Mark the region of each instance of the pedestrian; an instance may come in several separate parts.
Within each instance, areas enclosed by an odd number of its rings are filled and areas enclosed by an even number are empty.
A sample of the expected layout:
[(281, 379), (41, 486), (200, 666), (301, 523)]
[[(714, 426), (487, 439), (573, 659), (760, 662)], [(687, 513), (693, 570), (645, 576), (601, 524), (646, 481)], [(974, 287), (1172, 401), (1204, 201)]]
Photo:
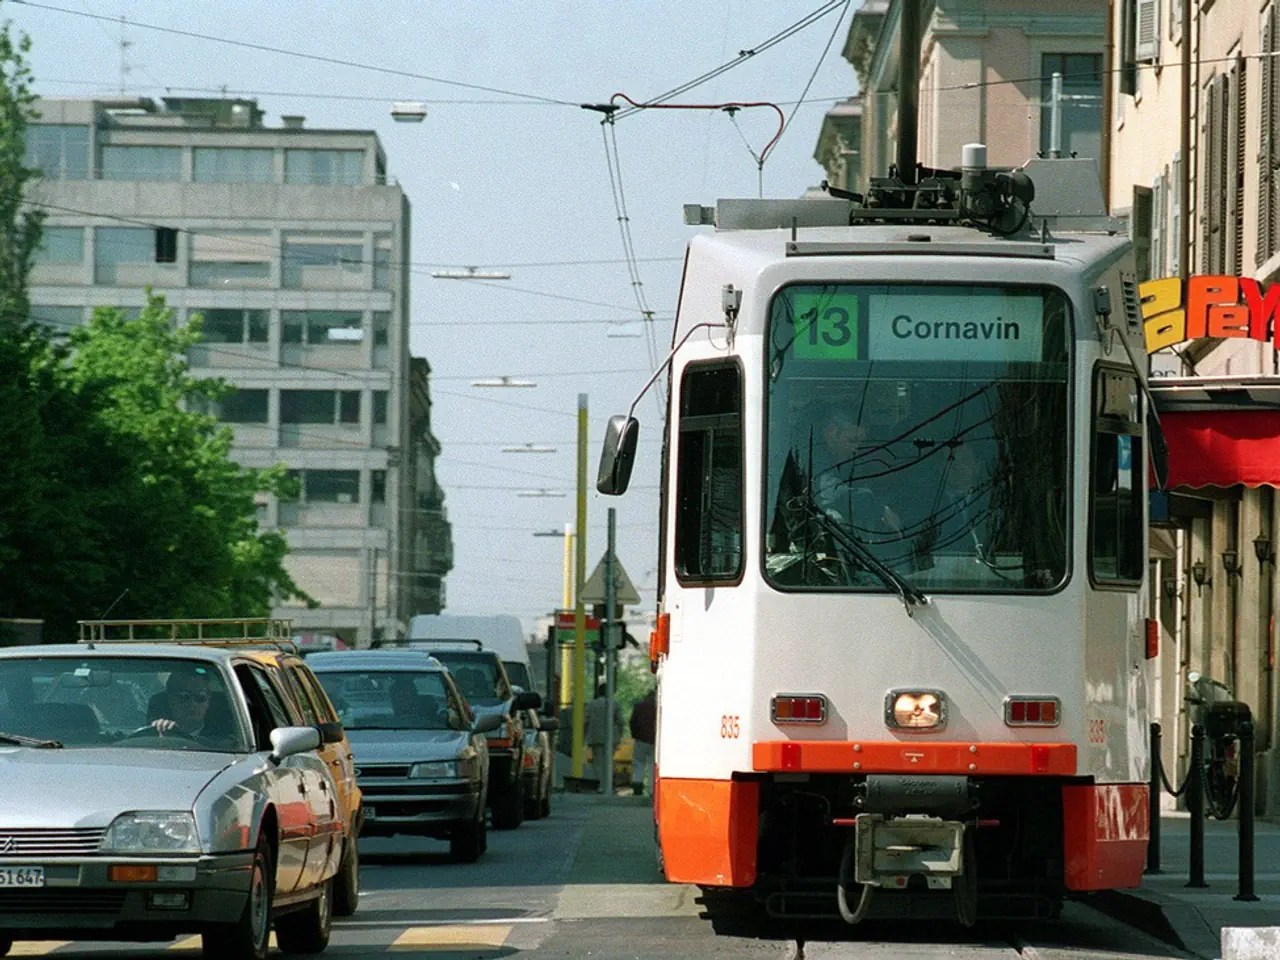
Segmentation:
[(612, 703), (607, 699), (605, 685), (601, 684), (597, 689), (595, 698), (587, 705), (585, 715), (585, 740), (591, 750), (591, 760), (592, 772), (597, 785), (597, 792), (603, 792), (605, 780), (606, 764), (612, 763), (606, 743), (609, 727), (612, 726), (612, 742), (615, 746), (619, 743), (623, 729), (623, 721), (620, 707), (615, 699)]
[(630, 719), (630, 730), (633, 740), (633, 754), (632, 783), (633, 795), (642, 796), (646, 794), (646, 788), (653, 789), (652, 780), (654, 749), (656, 738), (656, 689), (652, 689), (634, 706)]

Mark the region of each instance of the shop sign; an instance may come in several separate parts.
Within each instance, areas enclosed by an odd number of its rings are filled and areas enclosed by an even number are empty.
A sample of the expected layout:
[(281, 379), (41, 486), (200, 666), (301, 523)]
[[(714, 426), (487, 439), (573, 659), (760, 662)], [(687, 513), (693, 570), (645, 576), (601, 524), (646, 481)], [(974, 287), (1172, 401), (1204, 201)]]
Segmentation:
[(1246, 338), (1272, 344), (1280, 350), (1280, 283), (1264, 290), (1258, 281), (1245, 277), (1203, 275), (1186, 278), (1171, 277), (1147, 281), (1138, 286), (1147, 352), (1151, 353), (1187, 341), (1208, 338)]

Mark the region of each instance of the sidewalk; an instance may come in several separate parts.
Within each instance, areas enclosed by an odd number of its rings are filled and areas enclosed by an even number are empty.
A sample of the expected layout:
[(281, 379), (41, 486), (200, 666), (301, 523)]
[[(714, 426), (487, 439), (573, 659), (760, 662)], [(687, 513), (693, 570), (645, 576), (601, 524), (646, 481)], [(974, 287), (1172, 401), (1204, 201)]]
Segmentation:
[(1098, 894), (1087, 901), (1108, 913), (1207, 960), (1222, 957), (1221, 936), (1222, 927), (1280, 927), (1280, 824), (1258, 820), (1255, 825), (1255, 867), (1254, 892), (1258, 901), (1244, 902), (1234, 899), (1238, 892), (1238, 857), (1237, 822), (1208, 819), (1205, 825), (1205, 888), (1188, 888), (1189, 873), (1190, 819), (1186, 814), (1173, 814), (1161, 818), (1161, 873), (1144, 875), (1141, 889)]

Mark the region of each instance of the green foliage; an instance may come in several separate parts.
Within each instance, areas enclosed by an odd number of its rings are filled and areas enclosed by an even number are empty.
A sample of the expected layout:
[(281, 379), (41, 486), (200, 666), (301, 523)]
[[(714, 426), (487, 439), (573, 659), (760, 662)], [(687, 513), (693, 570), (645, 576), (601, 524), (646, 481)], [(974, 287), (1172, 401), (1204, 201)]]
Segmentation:
[(656, 678), (650, 670), (647, 661), (628, 662), (619, 662), (615, 672), (615, 697), (621, 708), (624, 717), (629, 718), (632, 709), (648, 692), (656, 686)]
[[(46, 617), (49, 637), (66, 636), (77, 618), (98, 616), (119, 596), (113, 615), (121, 618), (267, 616), (274, 597), (306, 599), (282, 567), (287, 546), (280, 534), (257, 529), (254, 496), (260, 491), (281, 492), (286, 484), (283, 469), (244, 470), (230, 460), (232, 433), (206, 414), (182, 408), (225, 391), (223, 384), (191, 377), (183, 352), (200, 338), (198, 328), (174, 329), (172, 314), (160, 296), (149, 296), (146, 308), (133, 320), (116, 308), (98, 308), (88, 326), (72, 331), (68, 348), (45, 347), (32, 358), (26, 390), (43, 395), (48, 416), (38, 448), (28, 452), (42, 463), (41, 482), (25, 489), (22, 502), (37, 513), (0, 509), (0, 577), (10, 588), (0, 600), (0, 611)], [(10, 502), (0, 473), (0, 505)]]
[(30, 70), (25, 58), (31, 43), (25, 35), (13, 38), (8, 21), (0, 25), (0, 335), (9, 336), (26, 323), (28, 311), (26, 288), (33, 257), (40, 241), (43, 212), (24, 207), (26, 184), (37, 174), (24, 166), (26, 125), (36, 114), (32, 105), (35, 98), (30, 91)]

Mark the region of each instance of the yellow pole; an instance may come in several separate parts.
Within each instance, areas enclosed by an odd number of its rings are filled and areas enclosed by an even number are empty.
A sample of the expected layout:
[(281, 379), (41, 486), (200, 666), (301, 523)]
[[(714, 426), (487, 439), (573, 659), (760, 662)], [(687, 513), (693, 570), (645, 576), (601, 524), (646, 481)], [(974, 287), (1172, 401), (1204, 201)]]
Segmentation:
[[(559, 647), (559, 687), (556, 693), (558, 707), (563, 710), (571, 707), (573, 701), (574, 665), (573, 648), (562, 643)], [(563, 590), (561, 609), (570, 611), (574, 605), (574, 539), (573, 524), (566, 522), (564, 533), (564, 557)]]
[(564, 555), (562, 601), (561, 608), (567, 610), (573, 606), (574, 598), (573, 554), (574, 534), (572, 524), (566, 522), (564, 532)]
[(575, 582), (574, 705), (572, 739), (572, 768), (574, 777), (582, 779), (584, 773), (586, 684), (587, 670), (585, 609), (582, 595), (585, 579), (586, 546), (587, 470), (587, 438), (588, 418), (587, 395), (583, 393), (578, 395), (577, 516), (575, 546), (576, 559)]

